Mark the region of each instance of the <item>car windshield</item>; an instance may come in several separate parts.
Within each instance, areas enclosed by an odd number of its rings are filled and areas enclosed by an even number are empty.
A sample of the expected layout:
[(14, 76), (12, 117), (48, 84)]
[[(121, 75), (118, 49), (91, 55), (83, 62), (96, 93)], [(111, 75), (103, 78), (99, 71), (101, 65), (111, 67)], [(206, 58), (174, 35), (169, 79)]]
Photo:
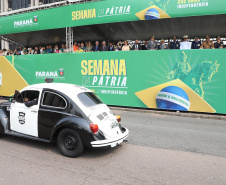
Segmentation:
[(86, 107), (90, 107), (95, 105), (103, 103), (101, 99), (95, 94), (91, 92), (86, 92), (84, 93), (80, 93), (78, 96), (79, 99)]

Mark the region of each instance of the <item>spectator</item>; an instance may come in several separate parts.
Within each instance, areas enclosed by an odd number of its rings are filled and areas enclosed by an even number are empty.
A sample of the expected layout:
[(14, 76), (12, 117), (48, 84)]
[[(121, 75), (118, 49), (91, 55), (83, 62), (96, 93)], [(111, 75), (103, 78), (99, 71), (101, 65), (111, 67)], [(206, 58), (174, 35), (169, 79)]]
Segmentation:
[(59, 53), (64, 53), (65, 47), (65, 45), (63, 44), (61, 44), (61, 50), (60, 48)]
[(38, 54), (42, 54), (41, 53), (42, 46), (39, 46), (38, 49)]
[(221, 50), (224, 46), (223, 41), (221, 41), (221, 37), (219, 36), (215, 39), (217, 40), (214, 44), (214, 48), (218, 49), (221, 48)]
[(5, 55), (10, 55), (11, 53), (9, 52), (11, 52), (9, 48), (7, 51), (7, 54)]
[[(65, 44), (65, 48), (64, 53), (69, 53), (69, 49), (67, 44)], [(76, 51), (77, 51), (77, 50), (76, 49)]]
[(78, 48), (77, 42), (74, 42), (73, 49), (74, 53), (75, 52), (79, 49)]
[(108, 46), (106, 45), (106, 41), (104, 41), (102, 42), (101, 51), (108, 51)]
[[(46, 53), (45, 48), (46, 47), (41, 47), (41, 49), (37, 51), (40, 51), (40, 54), (45, 54)], [(39, 53), (35, 53), (33, 54), (37, 54)]]
[(128, 41), (126, 39), (124, 42), (124, 46), (122, 47), (122, 51), (130, 51), (130, 46), (129, 48)]
[(84, 50), (80, 47), (82, 46), (78, 46), (78, 50), (75, 52), (84, 52)]
[(185, 35), (183, 36), (183, 40), (180, 45), (180, 49), (191, 49), (191, 42), (188, 42), (188, 37), (189, 36)]
[(34, 54), (34, 50), (30, 47), (29, 49), (28, 47), (28, 54), (31, 55), (29, 54)]
[(86, 40), (85, 45), (85, 47), (88, 47), (88, 42)]
[(212, 49), (210, 48), (214, 49), (214, 45), (212, 40), (211, 42), (210, 39), (209, 35), (206, 35), (206, 41), (203, 41), (201, 46), (200, 49)]
[(54, 53), (59, 53), (58, 45), (55, 45), (54, 49)]
[(54, 48), (53, 50), (52, 45), (49, 45), (49, 49), (51, 50), (51, 53), (54, 53)]
[(143, 46), (142, 45), (142, 50), (148, 50), (147, 46), (148, 42), (146, 39)]
[(46, 46), (46, 52), (47, 54), (52, 53), (52, 48), (51, 50), (50, 46)]
[(86, 45), (85, 47), (84, 43), (81, 43), (81, 48), (85, 53), (86, 49)]
[(158, 47), (157, 43), (154, 39), (154, 36), (152, 36), (151, 35), (150, 40), (147, 45), (147, 49), (150, 50), (154, 50), (158, 49)]
[(19, 55), (18, 51), (19, 50), (15, 49), (13, 54), (15, 55)]
[(27, 48), (25, 46), (24, 49), (23, 49), (21, 54), (23, 55), (27, 55), (28, 51), (27, 53)]
[(180, 43), (178, 41), (176, 36), (173, 36), (173, 42), (170, 42), (170, 49), (180, 49)]
[(89, 40), (88, 45), (86, 48), (86, 52), (91, 52), (93, 47), (92, 48), (92, 44)]
[(117, 43), (117, 44), (114, 49), (116, 51), (121, 51), (122, 49), (122, 43), (120, 39)]
[(132, 50), (141, 50), (142, 49), (141, 45), (140, 45), (138, 40), (136, 38), (135, 43), (132, 48)]
[(21, 55), (21, 51), (22, 53), (21, 49), (22, 51), (21, 47), (18, 47), (18, 51), (17, 49), (18, 55)]
[(165, 49), (169, 49), (168, 44), (166, 44), (164, 39), (161, 39), (161, 41), (159, 47), (160, 50)]
[(201, 46), (201, 41), (200, 41), (198, 36), (193, 37), (196, 39), (192, 42), (192, 46), (191, 49), (199, 49)]
[(97, 52), (101, 51), (101, 48), (99, 44), (99, 41), (96, 41), (94, 47), (93, 45), (92, 49), (93, 52)]
[(6, 49), (3, 49), (3, 56), (6, 56), (7, 54), (7, 53)]
[(114, 47), (112, 42), (110, 42), (108, 51), (114, 51)]

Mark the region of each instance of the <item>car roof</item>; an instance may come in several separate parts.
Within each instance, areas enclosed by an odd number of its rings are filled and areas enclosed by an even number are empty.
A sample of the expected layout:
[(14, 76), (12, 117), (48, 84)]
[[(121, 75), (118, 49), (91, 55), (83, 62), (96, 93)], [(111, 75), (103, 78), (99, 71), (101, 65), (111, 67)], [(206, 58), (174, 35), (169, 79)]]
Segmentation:
[(30, 85), (24, 88), (23, 90), (36, 90), (34, 89), (39, 90), (37, 89), (41, 90), (46, 88), (47, 89), (57, 90), (57, 91), (67, 94), (71, 92), (72, 91), (74, 92), (72, 93), (78, 94), (82, 92), (92, 92), (92, 91), (82, 86), (72, 84), (62, 83), (42, 83), (38, 84)]

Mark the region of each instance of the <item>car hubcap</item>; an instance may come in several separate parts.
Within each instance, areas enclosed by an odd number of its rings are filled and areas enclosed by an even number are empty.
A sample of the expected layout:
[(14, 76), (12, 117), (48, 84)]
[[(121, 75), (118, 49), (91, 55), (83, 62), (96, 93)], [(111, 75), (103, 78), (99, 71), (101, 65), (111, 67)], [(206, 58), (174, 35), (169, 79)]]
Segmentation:
[(71, 135), (67, 135), (64, 140), (64, 145), (65, 145), (67, 149), (72, 150), (76, 149), (77, 145), (77, 141), (75, 137)]

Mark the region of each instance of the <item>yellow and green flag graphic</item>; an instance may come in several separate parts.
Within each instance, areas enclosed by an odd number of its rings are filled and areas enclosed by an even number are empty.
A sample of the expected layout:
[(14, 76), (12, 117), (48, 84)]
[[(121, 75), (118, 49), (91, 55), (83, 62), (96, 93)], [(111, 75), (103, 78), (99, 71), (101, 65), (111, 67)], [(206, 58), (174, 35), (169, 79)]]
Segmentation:
[(24, 79), (14, 67), (4, 56), (0, 56), (0, 67), (1, 77), (0, 96), (10, 96), (14, 94), (15, 90), (20, 90), (27, 86), (28, 86), (28, 84)]

